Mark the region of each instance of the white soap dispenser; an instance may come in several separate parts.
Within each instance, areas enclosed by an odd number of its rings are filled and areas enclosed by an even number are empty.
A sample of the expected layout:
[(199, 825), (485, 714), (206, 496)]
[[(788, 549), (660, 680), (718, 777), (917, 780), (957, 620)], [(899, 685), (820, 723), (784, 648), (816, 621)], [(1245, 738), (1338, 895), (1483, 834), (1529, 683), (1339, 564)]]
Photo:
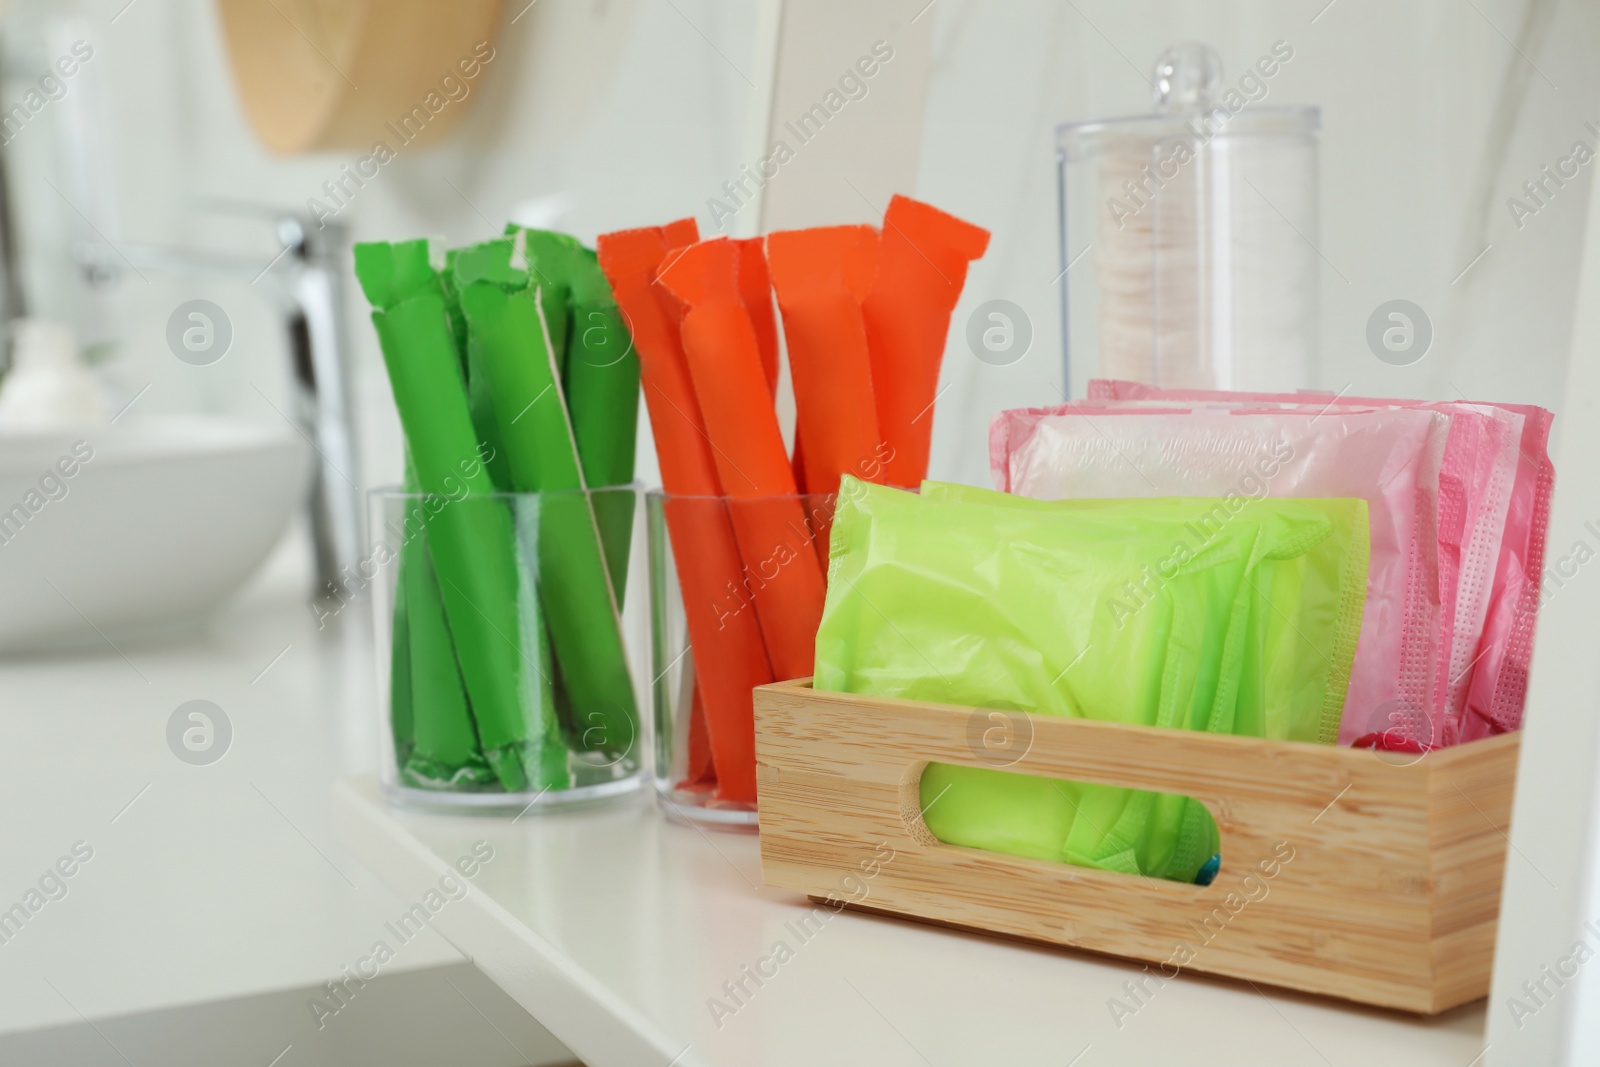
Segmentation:
[(109, 421), (108, 405), (97, 379), (81, 361), (71, 329), (61, 324), (37, 319), (17, 319), (12, 323), (13, 353), (12, 367), (0, 382), (0, 430), (35, 430), (69, 426), (105, 424)]

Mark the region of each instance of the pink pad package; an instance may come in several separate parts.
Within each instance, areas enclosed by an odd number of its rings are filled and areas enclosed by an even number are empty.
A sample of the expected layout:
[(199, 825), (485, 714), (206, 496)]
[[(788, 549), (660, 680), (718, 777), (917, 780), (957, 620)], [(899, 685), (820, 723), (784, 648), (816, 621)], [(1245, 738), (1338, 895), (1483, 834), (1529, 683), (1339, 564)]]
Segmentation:
[(1436, 743), (1449, 744), (1513, 730), (1520, 725), (1539, 596), (1554, 469), (1547, 454), (1552, 413), (1536, 406), (1496, 403), (1389, 400), (1310, 393), (1278, 394), (1164, 390), (1131, 382), (1097, 380), (1089, 383), (1090, 404), (1202, 404), (1291, 406), (1297, 408), (1404, 407), (1442, 412), (1452, 421), (1441, 477), (1438, 534), (1444, 634), (1448, 654), (1441, 662), (1436, 683), (1447, 711), (1443, 732)]
[(1517, 453), (1517, 469), (1507, 513), (1505, 531), (1492, 583), (1490, 603), (1466, 695), (1459, 736), (1461, 742), (1515, 730), (1521, 723), (1542, 581), (1554, 470), (1547, 451), (1553, 416), (1548, 410), (1534, 406), (1498, 405), (1524, 417)]
[(1442, 646), (1436, 527), (1437, 500), (1450, 419), (1439, 413), (1419, 410), (1339, 408), (1334, 410), (1193, 408), (1162, 398), (1163, 407), (1077, 405), (1003, 412), (991, 423), (991, 462), (999, 489), (1039, 499), (1181, 496), (1220, 496), (1231, 515), (1260, 497), (1359, 497), (1368, 501), (1371, 544), (1366, 605), (1338, 738), (1346, 746), (1375, 731), (1420, 747), (1432, 747), (1443, 730), (1444, 710), (1436, 682)]
[[(1351, 411), (1355, 404), (1387, 410), (1405, 408), (1437, 411), (1451, 419), (1436, 496), (1437, 598), (1440, 605), (1440, 635), (1428, 731), (1421, 735), (1403, 724), (1411, 718), (1397, 712), (1394, 723), (1375, 728), (1369, 743), (1403, 742), (1423, 747), (1454, 744), (1458, 736), (1462, 711), (1491, 597), (1491, 583), (1499, 553), (1515, 471), (1522, 416), (1486, 406), (1460, 403), (1395, 404), (1355, 400), (1338, 407)], [(1302, 394), (1219, 394), (1197, 391), (1159, 391), (1153, 399), (1090, 401), (1091, 405), (1143, 409), (1182, 401), (1211, 410), (1252, 410), (1267, 406), (1272, 410), (1308, 413), (1320, 417), (1331, 405), (1320, 397), (1307, 404)], [(1145, 391), (1149, 387), (1129, 386), (1128, 391)]]

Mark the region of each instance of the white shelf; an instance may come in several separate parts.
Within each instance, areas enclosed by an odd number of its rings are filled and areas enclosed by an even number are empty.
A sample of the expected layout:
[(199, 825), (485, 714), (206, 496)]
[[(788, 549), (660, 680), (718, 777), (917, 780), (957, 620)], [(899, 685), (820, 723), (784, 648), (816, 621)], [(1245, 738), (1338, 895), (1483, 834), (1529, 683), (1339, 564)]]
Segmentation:
[[(1484, 1005), (1480, 1002), (1429, 1020), (1188, 974), (1154, 991), (1136, 1014), (1115, 1020), (1108, 1004), (1143, 968), (1125, 961), (1020, 944), (881, 917), (840, 912), (804, 939), (798, 921), (814, 908), (805, 898), (763, 885), (756, 837), (703, 831), (666, 822), (644, 798), (604, 809), (516, 818), (461, 817), (394, 809), (370, 777), (344, 780), (335, 787), (334, 822), (338, 839), (404, 901), (413, 903), (480, 840), (495, 851), (461, 900), (440, 906), (430, 923), (592, 1067), (892, 1065), (1148, 1065), (1255, 1067), (1326, 1063), (1340, 1067), (1469, 1067), (1483, 1051)], [(788, 956), (759, 985), (746, 975), (777, 956)], [(732, 1000), (723, 985), (742, 980), (749, 994)], [(714, 1016), (713, 997), (733, 1011)]]
[[(95, 853), (69, 880), (66, 897), (48, 903), (0, 947), (0, 1034), (323, 985), (370, 944), (399, 903), (335, 846), (328, 818), (327, 793), (339, 777), (373, 768), (377, 750), (371, 650), (362, 624), (371, 607), (364, 599), (319, 630), (305, 600), (310, 584), (305, 541), (287, 539), (251, 588), (197, 633), (180, 638), (0, 660), (0, 807), (8, 816), (0, 860), (0, 911), (15, 905), (78, 840)], [(182, 763), (168, 747), (165, 728), (176, 707), (197, 697), (219, 704), (232, 723), (232, 745), (221, 760), (206, 767)], [(384, 973), (431, 969), (461, 962), (460, 954), (435, 935), (413, 941)]]

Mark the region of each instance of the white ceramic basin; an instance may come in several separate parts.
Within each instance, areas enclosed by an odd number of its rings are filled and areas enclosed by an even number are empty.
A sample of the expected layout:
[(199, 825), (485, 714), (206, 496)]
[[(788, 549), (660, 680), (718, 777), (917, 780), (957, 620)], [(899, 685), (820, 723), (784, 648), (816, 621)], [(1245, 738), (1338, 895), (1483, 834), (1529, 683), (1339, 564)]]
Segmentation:
[(172, 418), (145, 423), (56, 432), (0, 433), (0, 654), (141, 641), (191, 627), (237, 589), (265, 558), (304, 499), (311, 470), (309, 445), (292, 430), (255, 427), (206, 418)]

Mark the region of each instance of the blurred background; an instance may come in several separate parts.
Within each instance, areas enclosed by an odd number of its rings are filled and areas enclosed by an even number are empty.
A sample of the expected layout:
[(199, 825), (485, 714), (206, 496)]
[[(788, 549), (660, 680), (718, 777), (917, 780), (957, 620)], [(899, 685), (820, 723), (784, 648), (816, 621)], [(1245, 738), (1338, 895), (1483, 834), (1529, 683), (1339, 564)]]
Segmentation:
[[(1294, 49), (1263, 102), (1321, 106), (1322, 386), (1361, 393), (1485, 395), (1558, 407), (1591, 170), (1585, 167), (1536, 215), (1514, 220), (1505, 201), (1567, 152), (1597, 117), (1594, 8), (1551, 0), (1407, 4), (1286, 2), (1124, 5), (1023, 0), (992, 10), (967, 0), (936, 0), (917, 25), (932, 21), (932, 46), (915, 194), (993, 230), (991, 251), (975, 265), (956, 318), (997, 296), (1018, 303), (1036, 324), (1028, 356), (1007, 368), (950, 358), (951, 389), (937, 411), (934, 477), (987, 479), (979, 442), (994, 409), (1052, 399), (1062, 374), (1055, 128), (1063, 122), (1150, 112), (1152, 64), (1173, 41), (1202, 40), (1218, 50), (1230, 81), (1282, 40)], [(279, 331), (250, 282), (126, 277), (103, 292), (84, 283), (72, 246), (98, 235), (114, 243), (193, 246), (270, 261), (282, 246), (271, 226), (244, 213), (272, 208), (305, 213), (310, 199), (338, 207), (322, 186), (365, 152), (269, 153), (244, 117), (216, 5), (199, 0), (72, 3), (13, 0), (7, 13), (6, 99), (19, 99), (73, 39), (91, 42), (96, 53), (51, 106), (8, 146), (24, 285), (41, 315), (74, 321), (83, 344), (102, 352), (104, 377), (124, 401), (152, 382), (139, 406), (155, 411), (218, 410), (273, 421), (287, 388)], [(580, 237), (693, 213), (708, 234), (735, 228), (707, 207), (726, 181), (765, 155), (747, 136), (760, 6), (687, 0), (511, 0), (458, 126), (431, 146), (401, 150), (335, 217), (354, 241), (434, 234), (454, 245), (495, 234), (508, 217), (566, 229)], [(350, 364), (361, 438), (361, 484), (393, 482), (399, 473), (398, 433), (375, 343), (358, 301), (348, 301)], [(195, 293), (217, 302), (235, 322), (236, 349), (201, 375), (169, 358), (162, 328), (173, 307)], [(1399, 369), (1370, 358), (1364, 324), (1375, 306), (1395, 297), (1419, 303), (1435, 323), (1434, 349), (1418, 364)], [(314, 6), (278, 0), (285, 16), (313, 20)], [(882, 206), (858, 201), (855, 221), (877, 219)]]
[[(489, 56), (449, 108), (450, 129), (398, 149), (359, 185), (346, 178), (368, 149), (269, 149), (274, 73), (314, 97), (360, 90), (331, 43), (353, 5), (295, 0), (10, 0), (0, 23), (0, 107), (27, 109), (3, 130), (12, 269), (3, 289), (11, 313), (65, 325), (118, 423), (204, 415), (324, 447), (300, 458), (333, 498), (400, 480), (400, 433), (365, 303), (349, 281), (349, 242), (435, 235), (455, 246), (497, 235), (506, 220), (569, 231), (588, 244), (600, 233), (695, 214), (704, 234), (755, 232), (754, 208), (726, 217), (724, 184), (766, 155), (773, 5), (724, 0), (509, 0), (482, 8)], [(1320, 106), (1320, 223), (1312, 233), (1321, 303), (1313, 386), (1356, 394), (1490, 398), (1546, 405), (1560, 417), (1593, 166), (1550, 184), (1542, 170), (1600, 141), (1600, 7), (1571, 0), (1219, 0), (1206, 4), (1096, 0), (914, 0), (891, 13), (912, 44), (837, 121), (898, 125), (913, 195), (993, 231), (956, 311), (935, 425), (931, 477), (987, 485), (986, 422), (995, 410), (1081, 396), (1088, 365), (1064, 373), (1061, 300), (1065, 279), (1056, 152), (1059, 124), (1150, 112), (1154, 60), (1174, 41), (1205, 41), (1221, 56), (1225, 84), (1283, 43), (1293, 55), (1269, 81), (1264, 104)], [(171, 1036), (226, 1033), (262, 1065), (293, 1044), (295, 1062), (428, 1062), (420, 1035), (454, 1027), (460, 1063), (561, 1062), (562, 1050), (439, 938), (423, 939), (335, 1040), (316, 1027), (304, 999), (363, 951), (399, 903), (339, 852), (327, 823), (326, 787), (339, 775), (370, 770), (376, 754), (363, 603), (347, 614), (309, 596), (316, 565), (311, 521), (296, 507), (284, 538), (266, 528), (261, 568), (198, 636), (152, 646), (109, 628), (90, 652), (25, 653), (0, 661), (0, 796), (10, 813), (0, 898), (9, 901), (76, 839), (94, 840), (98, 857), (52, 917), (0, 949), (0, 1061), (117, 1063), (116, 1044), (187, 1063), (219, 1046)], [(178, 703), (210, 699), (230, 715), (234, 751), (210, 778), (171, 758), (160, 730)], [(971, 356), (962, 338), (973, 309), (993, 299), (1013, 302), (1031, 322), (1031, 346), (1005, 366)], [(1373, 310), (1397, 298), (1417, 304), (1432, 323), (1431, 349), (1405, 366), (1377, 358), (1366, 337)], [(170, 323), (193, 300), (219, 308), (231, 340), (215, 360), (175, 359)], [(877, 222), (883, 202), (829, 187), (827, 222)], [(896, 78), (920, 80), (921, 114), (875, 115)], [(203, 554), (210, 528), (178, 515), (165, 539), (177, 551)], [(333, 346), (342, 378), (319, 376), (320, 406), (307, 404), (304, 367)], [(182, 509), (166, 494), (207, 481), (155, 482), (140, 490), (146, 514)], [(317, 431), (343, 387), (348, 442), (332, 444)], [(246, 60), (257, 27), (273, 19), (277, 52)], [(650, 433), (640, 432), (640, 480), (658, 485)], [(310, 105), (278, 99), (284, 127)], [(849, 56), (869, 49), (870, 38), (838, 44)]]

